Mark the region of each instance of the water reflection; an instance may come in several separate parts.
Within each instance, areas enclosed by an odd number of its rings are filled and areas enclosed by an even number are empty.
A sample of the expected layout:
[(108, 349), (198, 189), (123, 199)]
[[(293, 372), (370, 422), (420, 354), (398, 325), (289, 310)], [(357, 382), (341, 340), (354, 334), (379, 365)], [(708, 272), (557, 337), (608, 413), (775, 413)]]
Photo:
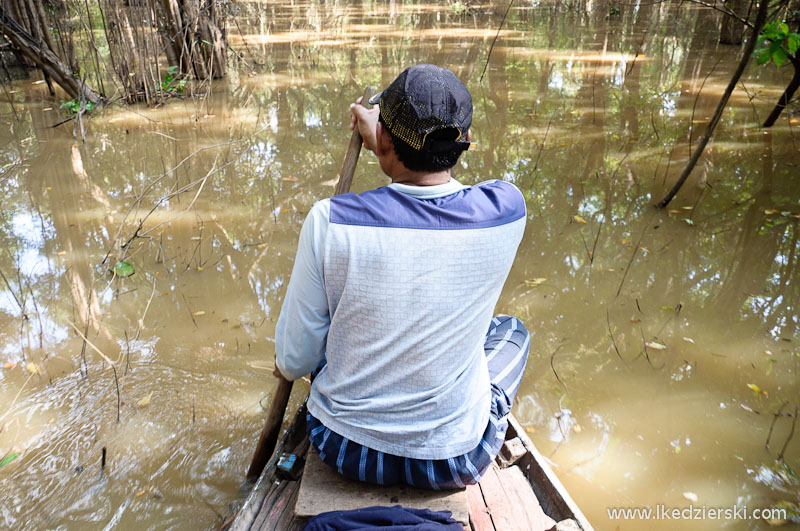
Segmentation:
[[(211, 528), (226, 514), (247, 465), (271, 388), (272, 339), (302, 220), (315, 200), (330, 195), (346, 145), (347, 104), (368, 84), (385, 85), (409, 63), (430, 62), (451, 66), (474, 92), (476, 152), (467, 154), (456, 175), (466, 184), (499, 177), (515, 182), (527, 195), (528, 230), (498, 310), (520, 316), (534, 335), (534, 348), (515, 412), (598, 529), (639, 529), (643, 522), (609, 521), (605, 507), (652, 504), (686, 506), (688, 491), (707, 506), (761, 506), (797, 495), (797, 489), (765, 478), (791, 429), (791, 417), (777, 418), (769, 451), (764, 446), (775, 411), (793, 412), (798, 396), (798, 153), (789, 118), (767, 134), (756, 126), (783, 88), (772, 70), (751, 68), (733, 99), (711, 146), (674, 203), (665, 212), (651, 209), (681, 170), (735, 64), (734, 52), (716, 44), (715, 13), (672, 3), (642, 4), (611, 16), (607, 2), (526, 4), (512, 9), (491, 53), (487, 55), (506, 5), (488, 4), (460, 13), (443, 3), (237, 2), (239, 25), (229, 42), (243, 56), (228, 80), (211, 84), (206, 100), (176, 100), (161, 108), (111, 109), (93, 119), (86, 144), (75, 143), (68, 128), (51, 128), (59, 103), (27, 80), (12, 85), (17, 119), (2, 101), (0, 171), (0, 291), (0, 454), (22, 453), (0, 471), (0, 487), (9, 497), (0, 512), (3, 527), (140, 527)], [(385, 184), (373, 157), (365, 156), (359, 165), (353, 188), (361, 190)], [(120, 259), (134, 265), (135, 275), (121, 279), (108, 273)], [(785, 450), (786, 463), (798, 469), (797, 436)], [(717, 529), (720, 522), (694, 521), (682, 527)], [(101, 448), (108, 448), (108, 469), (100, 476)], [(731, 529), (751, 529), (752, 522), (729, 522)], [(71, 323), (95, 346), (85, 345)]]

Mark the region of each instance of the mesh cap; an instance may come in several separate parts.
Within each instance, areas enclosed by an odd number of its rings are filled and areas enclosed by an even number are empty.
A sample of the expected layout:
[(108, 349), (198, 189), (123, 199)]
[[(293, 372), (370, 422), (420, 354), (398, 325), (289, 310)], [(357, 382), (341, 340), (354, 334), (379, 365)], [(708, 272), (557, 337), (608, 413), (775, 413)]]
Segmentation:
[[(403, 71), (387, 88), (370, 99), (370, 103), (379, 104), (381, 119), (392, 135), (404, 141), (414, 149), (435, 152), (449, 151), (455, 149), (468, 150), (470, 144), (466, 139), (466, 134), (470, 127), (473, 113), (472, 98), (466, 87), (450, 70), (427, 64), (411, 66)], [(453, 131), (453, 137), (449, 140), (427, 138), (430, 133), (449, 129)]]

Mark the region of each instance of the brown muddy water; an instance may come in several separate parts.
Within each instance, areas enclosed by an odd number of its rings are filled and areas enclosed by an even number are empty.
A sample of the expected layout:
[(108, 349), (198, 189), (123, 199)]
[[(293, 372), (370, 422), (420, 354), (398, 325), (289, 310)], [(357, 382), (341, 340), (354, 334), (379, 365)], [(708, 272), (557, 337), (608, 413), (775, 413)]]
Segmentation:
[[(500, 177), (523, 189), (529, 213), (526, 235), (496, 311), (521, 317), (535, 337), (515, 413), (597, 529), (767, 529), (764, 520), (741, 518), (742, 512), (798, 499), (797, 480), (775, 464), (779, 454), (794, 471), (800, 467), (800, 432), (790, 438), (800, 397), (799, 271), (800, 115), (787, 113), (770, 132), (758, 127), (790, 77), (788, 68), (750, 66), (702, 160), (667, 211), (652, 208), (681, 170), (735, 67), (738, 48), (716, 45), (718, 14), (676, 3), (515, 3), (486, 63), (507, 4), (486, 4), (464, 11), (460, 3), (254, 2), (233, 3), (238, 25), (229, 24), (231, 46), (243, 55), (226, 80), (198, 89), (203, 99), (175, 99), (159, 109), (111, 107), (91, 117), (85, 144), (73, 139), (71, 125), (48, 128), (64, 114), (36, 78), (12, 83), (0, 102), (0, 355), (0, 457), (20, 455), (0, 468), (0, 527), (15, 529), (212, 529), (228, 515), (252, 453), (271, 394), (274, 332), (302, 221), (314, 201), (331, 194), (349, 136), (347, 105), (369, 84), (384, 86), (405, 66), (424, 61), (451, 67), (474, 93), (477, 151), (466, 153), (454, 174), (465, 184)], [(609, 507), (740, 508), (735, 518), (660, 521), (612, 519)], [(369, 153), (359, 164), (353, 189), (364, 190), (387, 183)], [(135, 267), (135, 275), (122, 279), (108, 273), (122, 259)]]

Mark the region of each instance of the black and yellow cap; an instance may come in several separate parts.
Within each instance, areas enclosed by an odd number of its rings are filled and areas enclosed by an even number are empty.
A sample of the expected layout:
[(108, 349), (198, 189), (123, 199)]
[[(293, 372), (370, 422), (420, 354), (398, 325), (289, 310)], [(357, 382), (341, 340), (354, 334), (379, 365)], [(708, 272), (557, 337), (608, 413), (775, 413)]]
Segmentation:
[[(384, 90), (371, 98), (370, 103), (379, 104), (381, 120), (393, 136), (400, 138), (414, 149), (434, 152), (449, 151), (453, 149), (469, 150), (470, 143), (465, 140), (470, 127), (473, 113), (472, 98), (466, 87), (450, 70), (427, 64), (408, 67)], [(427, 138), (431, 132), (453, 129), (452, 139), (447, 140)]]

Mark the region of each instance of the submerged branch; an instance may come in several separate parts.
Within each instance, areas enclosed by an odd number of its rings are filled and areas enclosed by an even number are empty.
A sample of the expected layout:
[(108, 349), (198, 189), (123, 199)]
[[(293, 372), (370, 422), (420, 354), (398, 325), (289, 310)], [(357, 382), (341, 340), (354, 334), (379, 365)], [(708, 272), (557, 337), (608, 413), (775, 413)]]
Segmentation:
[(768, 4), (768, 0), (761, 0), (753, 31), (734, 74), (722, 96), (715, 112), (698, 146), (677, 181), (661, 201), (656, 204), (656, 208), (663, 209), (669, 204), (685, 182), (697, 163), (719, 122), (730, 97), (745, 69), (756, 45), (758, 35), (765, 23)]

